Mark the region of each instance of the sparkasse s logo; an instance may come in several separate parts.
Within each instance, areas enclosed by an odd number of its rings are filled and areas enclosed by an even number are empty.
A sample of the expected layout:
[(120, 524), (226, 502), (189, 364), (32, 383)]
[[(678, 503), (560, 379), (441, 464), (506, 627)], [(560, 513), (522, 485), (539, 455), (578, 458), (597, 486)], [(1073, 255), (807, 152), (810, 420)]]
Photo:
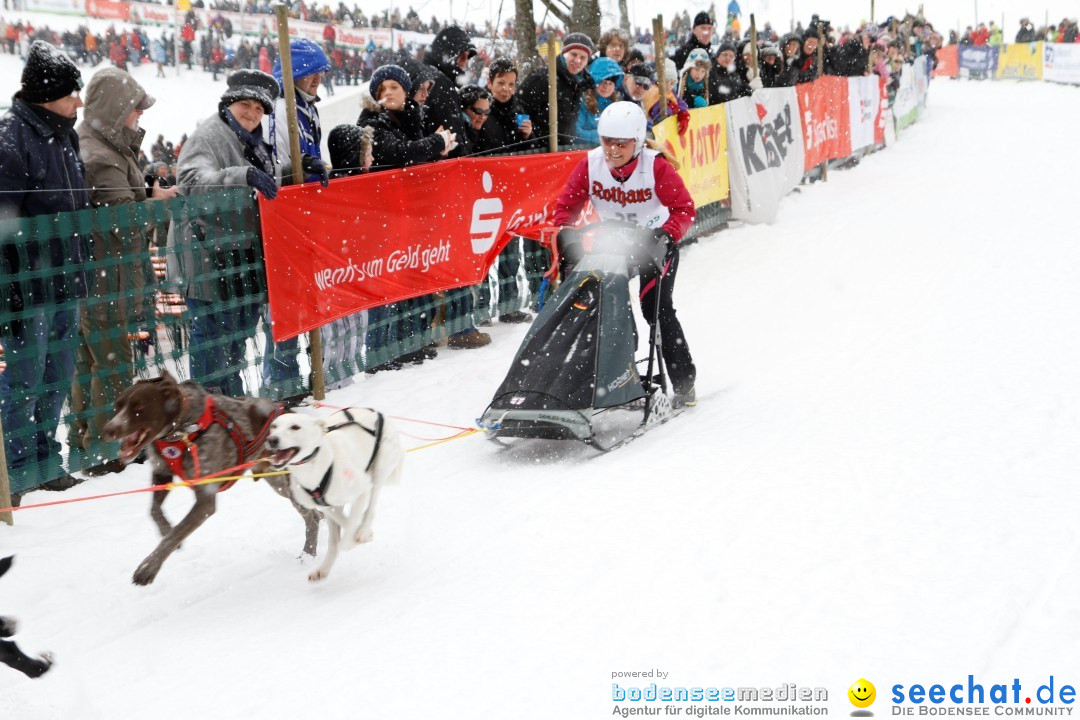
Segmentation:
[(1063, 683), (1051, 674), (1048, 681), (1031, 690), (1032, 685), (1024, 686), (1017, 677), (1009, 683), (998, 683), (987, 686), (977, 681), (973, 675), (968, 675), (966, 682), (947, 684), (894, 684), (891, 688), (892, 715), (923, 716), (963, 715), (1030, 716), (1041, 715), (1072, 716), (1077, 693), (1073, 685)]

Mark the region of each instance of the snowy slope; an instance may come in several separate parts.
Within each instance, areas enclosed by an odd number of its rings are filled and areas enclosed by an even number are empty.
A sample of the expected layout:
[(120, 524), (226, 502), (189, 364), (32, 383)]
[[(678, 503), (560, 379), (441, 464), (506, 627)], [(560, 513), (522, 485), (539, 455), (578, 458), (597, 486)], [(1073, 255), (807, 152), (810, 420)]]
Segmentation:
[[(0, 585), (0, 610), (21, 617), (23, 647), (56, 651), (59, 665), (39, 682), (0, 669), (0, 716), (31, 720), (58, 718), (610, 718), (612, 671), (663, 668), (673, 685), (824, 686), (834, 715), (851, 711), (843, 692), (858, 677), (870, 678), (884, 698), (891, 683), (960, 682), (971, 672), (988, 684), (1017, 678), (1033, 688), (1052, 673), (1076, 685), (1080, 654), (1076, 468), (1080, 467), (1080, 254), (1069, 193), (1080, 149), (1052, 119), (1080, 114), (1080, 93), (1065, 86), (938, 82), (931, 88), (929, 115), (892, 148), (787, 199), (774, 226), (736, 227), (689, 250), (678, 279), (677, 303), (699, 368), (699, 407), (612, 455), (596, 458), (579, 448), (537, 457), (501, 452), (477, 435), (409, 454), (403, 485), (384, 493), (373, 543), (342, 556), (327, 582), (313, 587), (298, 560), (303, 526), (290, 508), (266, 488), (246, 481), (220, 497), (219, 512), (174, 555), (148, 589), (131, 586), (130, 573), (157, 542), (145, 495), (18, 512), (14, 529), (0, 528), (0, 553), (18, 552), (18, 563)], [(467, 426), (484, 410), (525, 329), (496, 325), (492, 346), (470, 353), (445, 352), (420, 368), (368, 377), (329, 398), (332, 403), (373, 405), (395, 415)], [(134, 467), (62, 494), (29, 494), (27, 503), (143, 486), (146, 470)], [(453, 431), (402, 421), (402, 431), (429, 439)], [(165, 504), (174, 519), (190, 505), (178, 491)]]

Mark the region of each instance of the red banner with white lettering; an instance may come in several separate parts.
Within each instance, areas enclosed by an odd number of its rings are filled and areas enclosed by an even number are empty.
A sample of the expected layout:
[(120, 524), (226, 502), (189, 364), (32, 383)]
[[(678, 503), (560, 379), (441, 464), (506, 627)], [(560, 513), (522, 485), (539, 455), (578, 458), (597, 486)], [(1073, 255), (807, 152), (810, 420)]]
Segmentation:
[(129, 3), (121, 0), (86, 0), (86, 14), (96, 18), (128, 21), (130, 16), (130, 7)]
[(804, 137), (804, 168), (808, 170), (830, 159), (849, 157), (852, 153), (850, 130), (850, 118), (848, 102), (848, 82), (846, 77), (824, 76), (810, 83), (797, 85), (797, 92)]
[(335, 180), (325, 190), (316, 183), (283, 188), (275, 201), (259, 200), (274, 340), (282, 341), (364, 309), (440, 291), (479, 283), (510, 238), (545, 221), (573, 170), (586, 153), (580, 152), (451, 160), (405, 169)]

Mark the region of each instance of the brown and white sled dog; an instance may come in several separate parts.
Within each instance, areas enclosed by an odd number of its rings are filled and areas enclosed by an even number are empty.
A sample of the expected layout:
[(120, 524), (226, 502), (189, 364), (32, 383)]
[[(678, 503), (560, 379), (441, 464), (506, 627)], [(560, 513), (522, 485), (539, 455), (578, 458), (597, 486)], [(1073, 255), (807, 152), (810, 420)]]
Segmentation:
[(378, 498), (383, 485), (399, 483), (404, 461), (404, 452), (397, 431), (388, 419), (377, 411), (363, 408), (349, 408), (337, 412), (325, 420), (299, 414), (283, 415), (272, 422), (266, 445), (271, 454), (272, 465), (289, 470), (292, 494), (297, 503), (306, 508), (320, 510), (327, 519), (329, 527), (329, 548), (321, 566), (309, 574), (308, 580), (314, 582), (327, 577), (340, 551), (373, 540), (372, 525)]

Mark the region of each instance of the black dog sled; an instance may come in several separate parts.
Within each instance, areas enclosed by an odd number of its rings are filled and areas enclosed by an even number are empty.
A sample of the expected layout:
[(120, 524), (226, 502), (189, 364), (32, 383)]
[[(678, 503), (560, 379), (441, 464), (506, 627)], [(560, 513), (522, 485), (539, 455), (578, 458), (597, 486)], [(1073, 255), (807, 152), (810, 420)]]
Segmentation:
[[(629, 279), (644, 269), (664, 266), (668, 247), (648, 229), (626, 223), (606, 221), (575, 230), (562, 230), (559, 241), (564, 281), (544, 305), (519, 349), (509, 371), (479, 422), (490, 439), (523, 438), (558, 440), (577, 439), (604, 452), (621, 445), (673, 416), (661, 346), (658, 317), (654, 317), (649, 340), (648, 370), (642, 379), (635, 358), (637, 332), (632, 311)], [(653, 376), (654, 362), (659, 376)]]

